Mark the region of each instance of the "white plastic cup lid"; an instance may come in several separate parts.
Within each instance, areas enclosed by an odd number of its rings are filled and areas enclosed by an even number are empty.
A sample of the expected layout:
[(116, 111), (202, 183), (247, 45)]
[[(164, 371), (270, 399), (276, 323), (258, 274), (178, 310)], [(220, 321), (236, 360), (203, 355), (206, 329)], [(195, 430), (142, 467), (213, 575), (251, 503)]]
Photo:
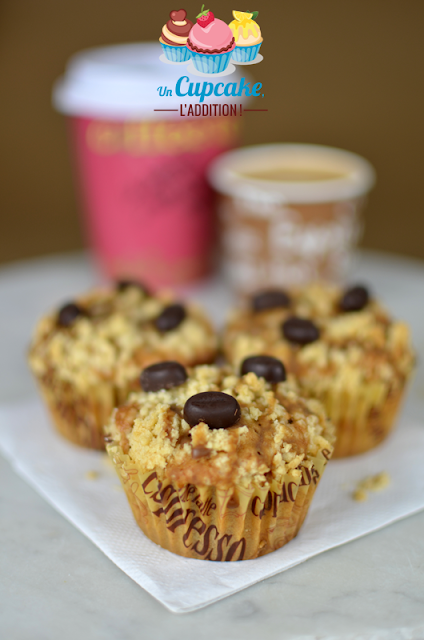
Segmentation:
[[(363, 196), (373, 187), (376, 177), (374, 169), (370, 163), (359, 155), (340, 149), (319, 145), (297, 144), (277, 144), (246, 147), (220, 155), (210, 166), (208, 172), (209, 181), (218, 192), (235, 197), (261, 201), (268, 200), (273, 202), (306, 204), (344, 200)], [(275, 170), (276, 167), (292, 171), (301, 170), (334, 172), (338, 177), (322, 178), (318, 180), (289, 180), (265, 179), (257, 176), (266, 175), (267, 170)]]
[[(166, 64), (159, 59), (163, 51), (159, 42), (157, 43), (127, 44), (86, 50), (74, 55), (69, 61), (65, 73), (55, 84), (53, 90), (53, 104), (57, 110), (67, 115), (117, 119), (127, 119), (176, 117), (175, 113), (157, 112), (153, 109), (178, 109), (181, 103), (187, 104), (199, 102), (199, 98), (181, 97), (175, 95), (175, 86), (179, 77), (186, 75), (194, 83), (207, 81), (213, 84), (220, 82), (239, 82), (241, 74), (238, 68), (232, 75), (214, 77), (214, 73), (207, 77), (190, 74), (187, 70), (189, 62), (178, 64)], [(213, 96), (205, 97), (204, 104), (215, 103), (246, 103), (246, 97)], [(172, 96), (159, 97), (158, 86), (166, 87), (172, 90)], [(243, 76), (248, 77), (243, 68)]]

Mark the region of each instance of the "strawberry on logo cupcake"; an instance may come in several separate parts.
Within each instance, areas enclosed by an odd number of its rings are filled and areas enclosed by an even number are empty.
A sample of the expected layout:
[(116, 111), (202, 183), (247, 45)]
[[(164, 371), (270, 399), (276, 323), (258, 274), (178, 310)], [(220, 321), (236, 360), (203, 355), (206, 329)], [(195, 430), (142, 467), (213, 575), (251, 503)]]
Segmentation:
[(186, 47), (188, 36), (193, 26), (192, 22), (186, 18), (187, 14), (183, 8), (179, 10), (174, 10), (170, 12), (170, 20), (163, 26), (161, 36), (159, 39), (165, 54), (166, 58), (172, 62), (183, 62), (188, 61), (191, 57), (191, 51)]
[(197, 22), (191, 30), (187, 42), (187, 48), (191, 53), (194, 66), (198, 71), (209, 74), (220, 73), (224, 71), (229, 65), (233, 51), (235, 47), (235, 40), (232, 32), (229, 26), (224, 22), (216, 18), (213, 13), (202, 5), (201, 11), (197, 17)]

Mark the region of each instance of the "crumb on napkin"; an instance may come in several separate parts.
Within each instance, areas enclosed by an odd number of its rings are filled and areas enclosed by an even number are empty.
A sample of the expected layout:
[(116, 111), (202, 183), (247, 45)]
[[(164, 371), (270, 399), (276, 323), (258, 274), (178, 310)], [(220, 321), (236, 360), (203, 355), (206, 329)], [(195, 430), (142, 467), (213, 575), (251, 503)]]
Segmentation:
[(369, 476), (358, 482), (355, 490), (353, 494), (353, 500), (360, 502), (367, 500), (369, 491), (380, 491), (386, 488), (390, 483), (390, 477), (387, 472), (383, 471), (373, 476)]
[(99, 473), (97, 471), (93, 470), (90, 470), (85, 473), (85, 478), (89, 480), (94, 480), (98, 478), (99, 477)]

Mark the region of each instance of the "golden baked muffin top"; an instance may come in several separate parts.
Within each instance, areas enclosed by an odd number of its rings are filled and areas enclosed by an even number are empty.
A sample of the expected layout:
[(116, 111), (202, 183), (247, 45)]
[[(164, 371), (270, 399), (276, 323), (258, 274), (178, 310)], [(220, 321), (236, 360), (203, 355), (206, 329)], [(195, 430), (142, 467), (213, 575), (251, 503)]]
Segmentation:
[(151, 363), (166, 359), (174, 359), (189, 365), (213, 361), (216, 353), (217, 339), (213, 329), (203, 312), (196, 305), (175, 303), (169, 297), (151, 296), (142, 285), (130, 282), (121, 282), (113, 289), (94, 291), (42, 318), (36, 328), (30, 349), (30, 365), (37, 375), (44, 375), (53, 370), (60, 379), (71, 382), (81, 389), (101, 381), (111, 381), (119, 387), (125, 387), (129, 382), (138, 378), (141, 369)]
[(405, 323), (393, 321), (380, 303), (371, 297), (365, 287), (357, 286), (344, 291), (332, 285), (314, 284), (290, 292), (278, 291), (262, 292), (251, 299), (250, 308), (233, 311), (224, 333), (224, 352), (231, 363), (238, 367), (247, 356), (262, 354), (269, 354), (281, 359), (289, 372), (294, 374), (306, 389), (317, 392), (322, 391), (335, 384), (343, 388), (366, 383), (384, 383), (394, 387), (402, 384), (414, 367), (414, 355), (410, 343), (409, 329)]
[[(247, 488), (254, 486), (268, 487), (273, 480), (281, 481), (284, 475), (301, 476), (301, 466), (313, 466), (309, 458), (324, 449), (331, 455), (334, 436), (333, 428), (318, 401), (301, 399), (292, 389), (289, 382), (268, 382), (251, 371), (240, 377), (215, 366), (199, 366), (187, 371), (176, 363), (169, 362), (148, 367), (141, 376), (143, 391), (131, 394), (126, 404), (115, 410), (110, 422), (105, 429), (108, 450), (113, 456), (113, 448), (117, 446), (135, 463), (142, 474), (155, 470), (159, 478), (166, 478), (181, 486), (187, 485), (227, 487), (236, 485)], [(279, 363), (282, 374), (279, 379), (285, 379), (284, 367)]]

